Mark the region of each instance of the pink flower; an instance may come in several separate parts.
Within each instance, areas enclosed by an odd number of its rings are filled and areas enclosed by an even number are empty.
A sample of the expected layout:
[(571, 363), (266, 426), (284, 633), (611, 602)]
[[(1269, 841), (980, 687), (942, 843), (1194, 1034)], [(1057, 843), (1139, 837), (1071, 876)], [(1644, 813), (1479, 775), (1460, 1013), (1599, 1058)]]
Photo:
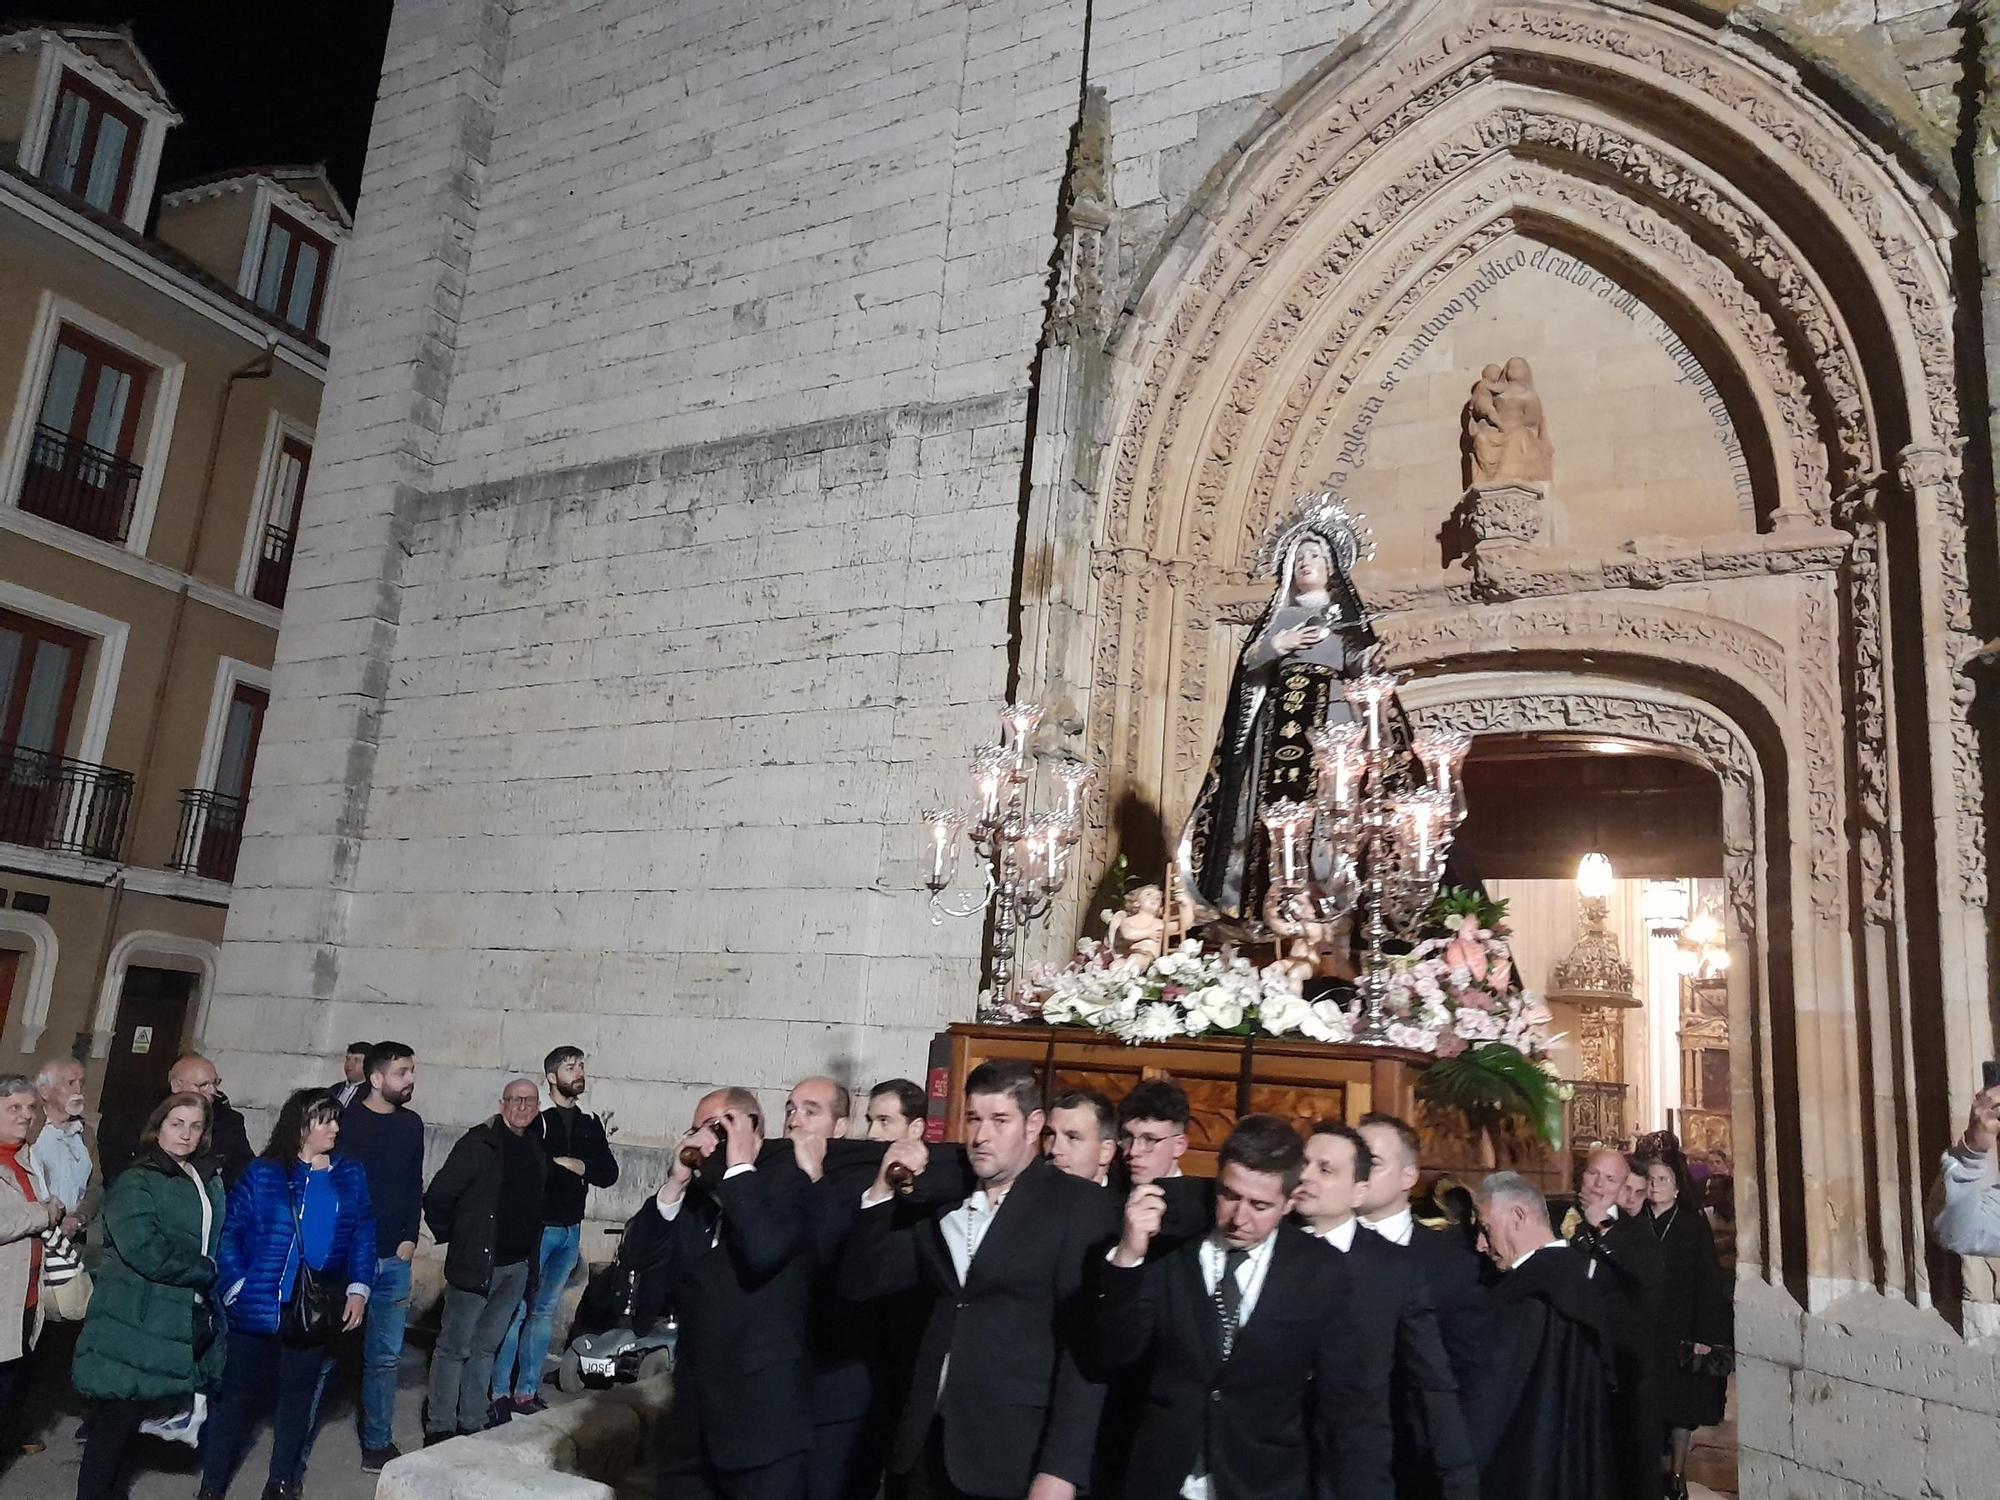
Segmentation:
[(1492, 964), (1488, 977), (1489, 982), (1495, 991), (1504, 993), (1511, 985), (1511, 961), (1504, 957), (1497, 960)]
[(1447, 1031), (1439, 1034), (1436, 1043), (1436, 1055), (1441, 1058), (1450, 1058), (1458, 1056), (1467, 1049), (1468, 1043), (1453, 1032)]
[(1493, 997), (1487, 992), (1479, 990), (1469, 990), (1460, 997), (1460, 1006), (1490, 1013), (1494, 1007)]

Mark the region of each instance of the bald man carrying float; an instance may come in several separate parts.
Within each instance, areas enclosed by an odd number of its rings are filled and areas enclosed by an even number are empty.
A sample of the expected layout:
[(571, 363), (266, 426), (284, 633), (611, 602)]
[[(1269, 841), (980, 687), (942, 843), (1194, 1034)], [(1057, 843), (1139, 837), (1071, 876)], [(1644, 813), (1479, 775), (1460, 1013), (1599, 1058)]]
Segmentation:
[(814, 1262), (808, 1200), (809, 1179), (782, 1143), (766, 1152), (762, 1111), (751, 1090), (734, 1087), (714, 1090), (697, 1101), (691, 1126), (677, 1145), (669, 1180), (627, 1226), (620, 1258), (662, 1293), (679, 1322), (673, 1402), (664, 1425), (656, 1493), (660, 1500), (799, 1500), (814, 1436), (806, 1320)]

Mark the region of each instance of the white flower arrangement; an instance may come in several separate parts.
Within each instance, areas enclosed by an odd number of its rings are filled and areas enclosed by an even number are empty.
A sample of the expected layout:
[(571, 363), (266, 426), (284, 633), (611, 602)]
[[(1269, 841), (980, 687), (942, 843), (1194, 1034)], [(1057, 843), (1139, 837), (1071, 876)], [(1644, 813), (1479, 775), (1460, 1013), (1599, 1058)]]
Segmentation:
[(1306, 1002), (1293, 975), (1276, 968), (1260, 969), (1232, 951), (1208, 952), (1199, 940), (1189, 939), (1149, 963), (1136, 956), (1116, 957), (1103, 945), (1084, 939), (1072, 964), (1059, 970), (1041, 969), (1030, 975), (1031, 987), (1040, 998), (1040, 1019), (1048, 1024), (1082, 1026), (1109, 1033), (1129, 1044), (1207, 1035), (1300, 1036), (1319, 1042), (1342, 1042), (1352, 1038), (1352, 1016), (1333, 1001)]

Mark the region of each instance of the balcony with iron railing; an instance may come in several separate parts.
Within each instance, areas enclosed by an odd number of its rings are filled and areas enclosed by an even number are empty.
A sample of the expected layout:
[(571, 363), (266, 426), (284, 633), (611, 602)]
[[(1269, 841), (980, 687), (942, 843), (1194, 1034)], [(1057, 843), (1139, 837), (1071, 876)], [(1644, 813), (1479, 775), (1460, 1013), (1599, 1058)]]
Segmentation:
[(0, 744), (0, 842), (103, 860), (118, 859), (135, 787), (131, 773), (15, 745)]
[(243, 833), (244, 799), (194, 787), (181, 792), (181, 811), (174, 855), (168, 868), (187, 874), (224, 882), (233, 881)]
[(266, 526), (255, 574), (252, 593), (256, 599), (274, 607), (282, 607), (286, 595), (293, 558), (294, 535), (286, 528), (274, 524)]
[(19, 508), (98, 539), (122, 544), (129, 534), (142, 470), (137, 464), (43, 423), (35, 428), (19, 499)]

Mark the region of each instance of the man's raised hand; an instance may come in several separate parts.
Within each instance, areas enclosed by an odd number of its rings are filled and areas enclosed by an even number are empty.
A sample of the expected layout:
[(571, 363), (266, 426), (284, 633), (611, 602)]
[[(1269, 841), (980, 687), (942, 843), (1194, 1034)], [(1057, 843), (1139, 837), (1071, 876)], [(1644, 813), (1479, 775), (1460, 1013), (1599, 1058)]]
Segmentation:
[(1113, 1257), (1114, 1264), (1128, 1268), (1142, 1264), (1150, 1245), (1162, 1226), (1165, 1210), (1165, 1192), (1159, 1185), (1150, 1183), (1133, 1187), (1125, 1209), (1122, 1237)]

